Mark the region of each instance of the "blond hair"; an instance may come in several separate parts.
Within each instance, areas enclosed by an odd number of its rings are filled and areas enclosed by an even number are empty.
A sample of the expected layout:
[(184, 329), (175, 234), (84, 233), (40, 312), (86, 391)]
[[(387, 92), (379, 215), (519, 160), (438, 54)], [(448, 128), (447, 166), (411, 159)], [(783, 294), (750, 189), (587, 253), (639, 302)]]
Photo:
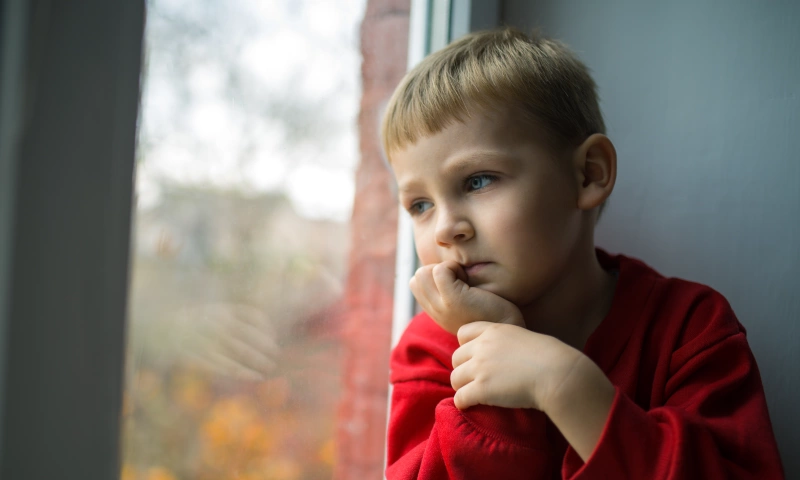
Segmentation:
[(384, 149), (391, 162), (391, 153), (417, 141), (420, 137), (435, 134), (454, 121), (462, 121), (477, 113), (495, 111), (502, 108), (517, 108), (525, 119), (544, 129), (547, 143), (556, 148), (578, 145), (592, 133), (605, 133), (605, 126), (599, 106), (596, 86), (586, 66), (562, 43), (533, 34), (529, 36), (512, 27), (468, 34), (427, 57), (406, 75), (391, 97), (383, 120), (381, 132)]

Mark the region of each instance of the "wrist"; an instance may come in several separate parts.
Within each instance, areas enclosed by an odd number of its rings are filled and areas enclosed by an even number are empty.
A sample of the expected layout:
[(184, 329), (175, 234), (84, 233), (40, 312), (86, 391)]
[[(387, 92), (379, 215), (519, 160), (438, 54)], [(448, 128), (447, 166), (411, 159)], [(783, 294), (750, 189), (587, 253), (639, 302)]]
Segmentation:
[(585, 461), (590, 457), (600, 439), (611, 409), (616, 392), (615, 388), (599, 367), (582, 353), (582, 357), (575, 364), (573, 371), (558, 390), (548, 400), (545, 412), (580, 457)]
[(587, 400), (595, 398), (599, 395), (606, 397), (613, 394), (614, 387), (599, 367), (588, 357), (584, 354), (569, 347), (573, 352), (564, 369), (560, 379), (555, 381), (552, 389), (542, 401), (542, 408), (548, 415), (571, 411), (577, 408)]
[(504, 315), (499, 323), (514, 325), (524, 328), (526, 328), (526, 324), (524, 320), (523, 316), (521, 312), (516, 306), (512, 306)]

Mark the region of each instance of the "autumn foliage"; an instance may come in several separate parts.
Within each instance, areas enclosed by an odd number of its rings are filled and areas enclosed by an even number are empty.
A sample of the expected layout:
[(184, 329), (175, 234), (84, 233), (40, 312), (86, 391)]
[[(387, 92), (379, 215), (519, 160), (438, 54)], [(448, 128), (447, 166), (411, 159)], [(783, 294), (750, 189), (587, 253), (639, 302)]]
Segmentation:
[[(246, 197), (236, 193), (196, 190), (176, 190), (155, 209), (140, 213), (131, 297), (128, 364), (123, 406), (123, 442), (121, 480), (283, 480), (332, 478), (335, 454), (334, 425), (340, 393), (341, 343), (341, 299), (348, 231), (346, 224), (301, 219), (278, 197)], [(293, 242), (282, 241), (280, 232), (302, 232)]]

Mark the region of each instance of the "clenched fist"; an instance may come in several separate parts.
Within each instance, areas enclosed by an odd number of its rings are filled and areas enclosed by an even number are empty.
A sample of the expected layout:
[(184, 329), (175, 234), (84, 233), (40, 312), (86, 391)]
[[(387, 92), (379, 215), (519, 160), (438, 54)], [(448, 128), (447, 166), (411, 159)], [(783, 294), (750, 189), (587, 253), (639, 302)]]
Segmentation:
[(478, 321), (509, 324), (525, 327), (524, 320), (520, 311), (514, 304), (488, 291), (468, 285), (466, 274), (461, 266), (452, 260), (436, 264), (428, 265), (418, 269), (408, 285), (421, 307), (446, 331), (456, 334), (461, 326)]

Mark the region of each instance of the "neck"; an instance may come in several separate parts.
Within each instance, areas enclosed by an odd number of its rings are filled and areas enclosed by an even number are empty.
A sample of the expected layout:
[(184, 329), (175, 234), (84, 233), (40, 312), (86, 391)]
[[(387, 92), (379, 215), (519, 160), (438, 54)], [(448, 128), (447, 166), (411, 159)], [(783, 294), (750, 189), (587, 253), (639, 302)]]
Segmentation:
[(555, 337), (581, 351), (590, 335), (604, 319), (610, 308), (616, 283), (614, 276), (604, 270), (597, 259), (593, 244), (593, 237), (579, 246), (574, 257), (566, 267), (565, 271), (556, 284), (535, 302), (521, 308), (528, 330)]

